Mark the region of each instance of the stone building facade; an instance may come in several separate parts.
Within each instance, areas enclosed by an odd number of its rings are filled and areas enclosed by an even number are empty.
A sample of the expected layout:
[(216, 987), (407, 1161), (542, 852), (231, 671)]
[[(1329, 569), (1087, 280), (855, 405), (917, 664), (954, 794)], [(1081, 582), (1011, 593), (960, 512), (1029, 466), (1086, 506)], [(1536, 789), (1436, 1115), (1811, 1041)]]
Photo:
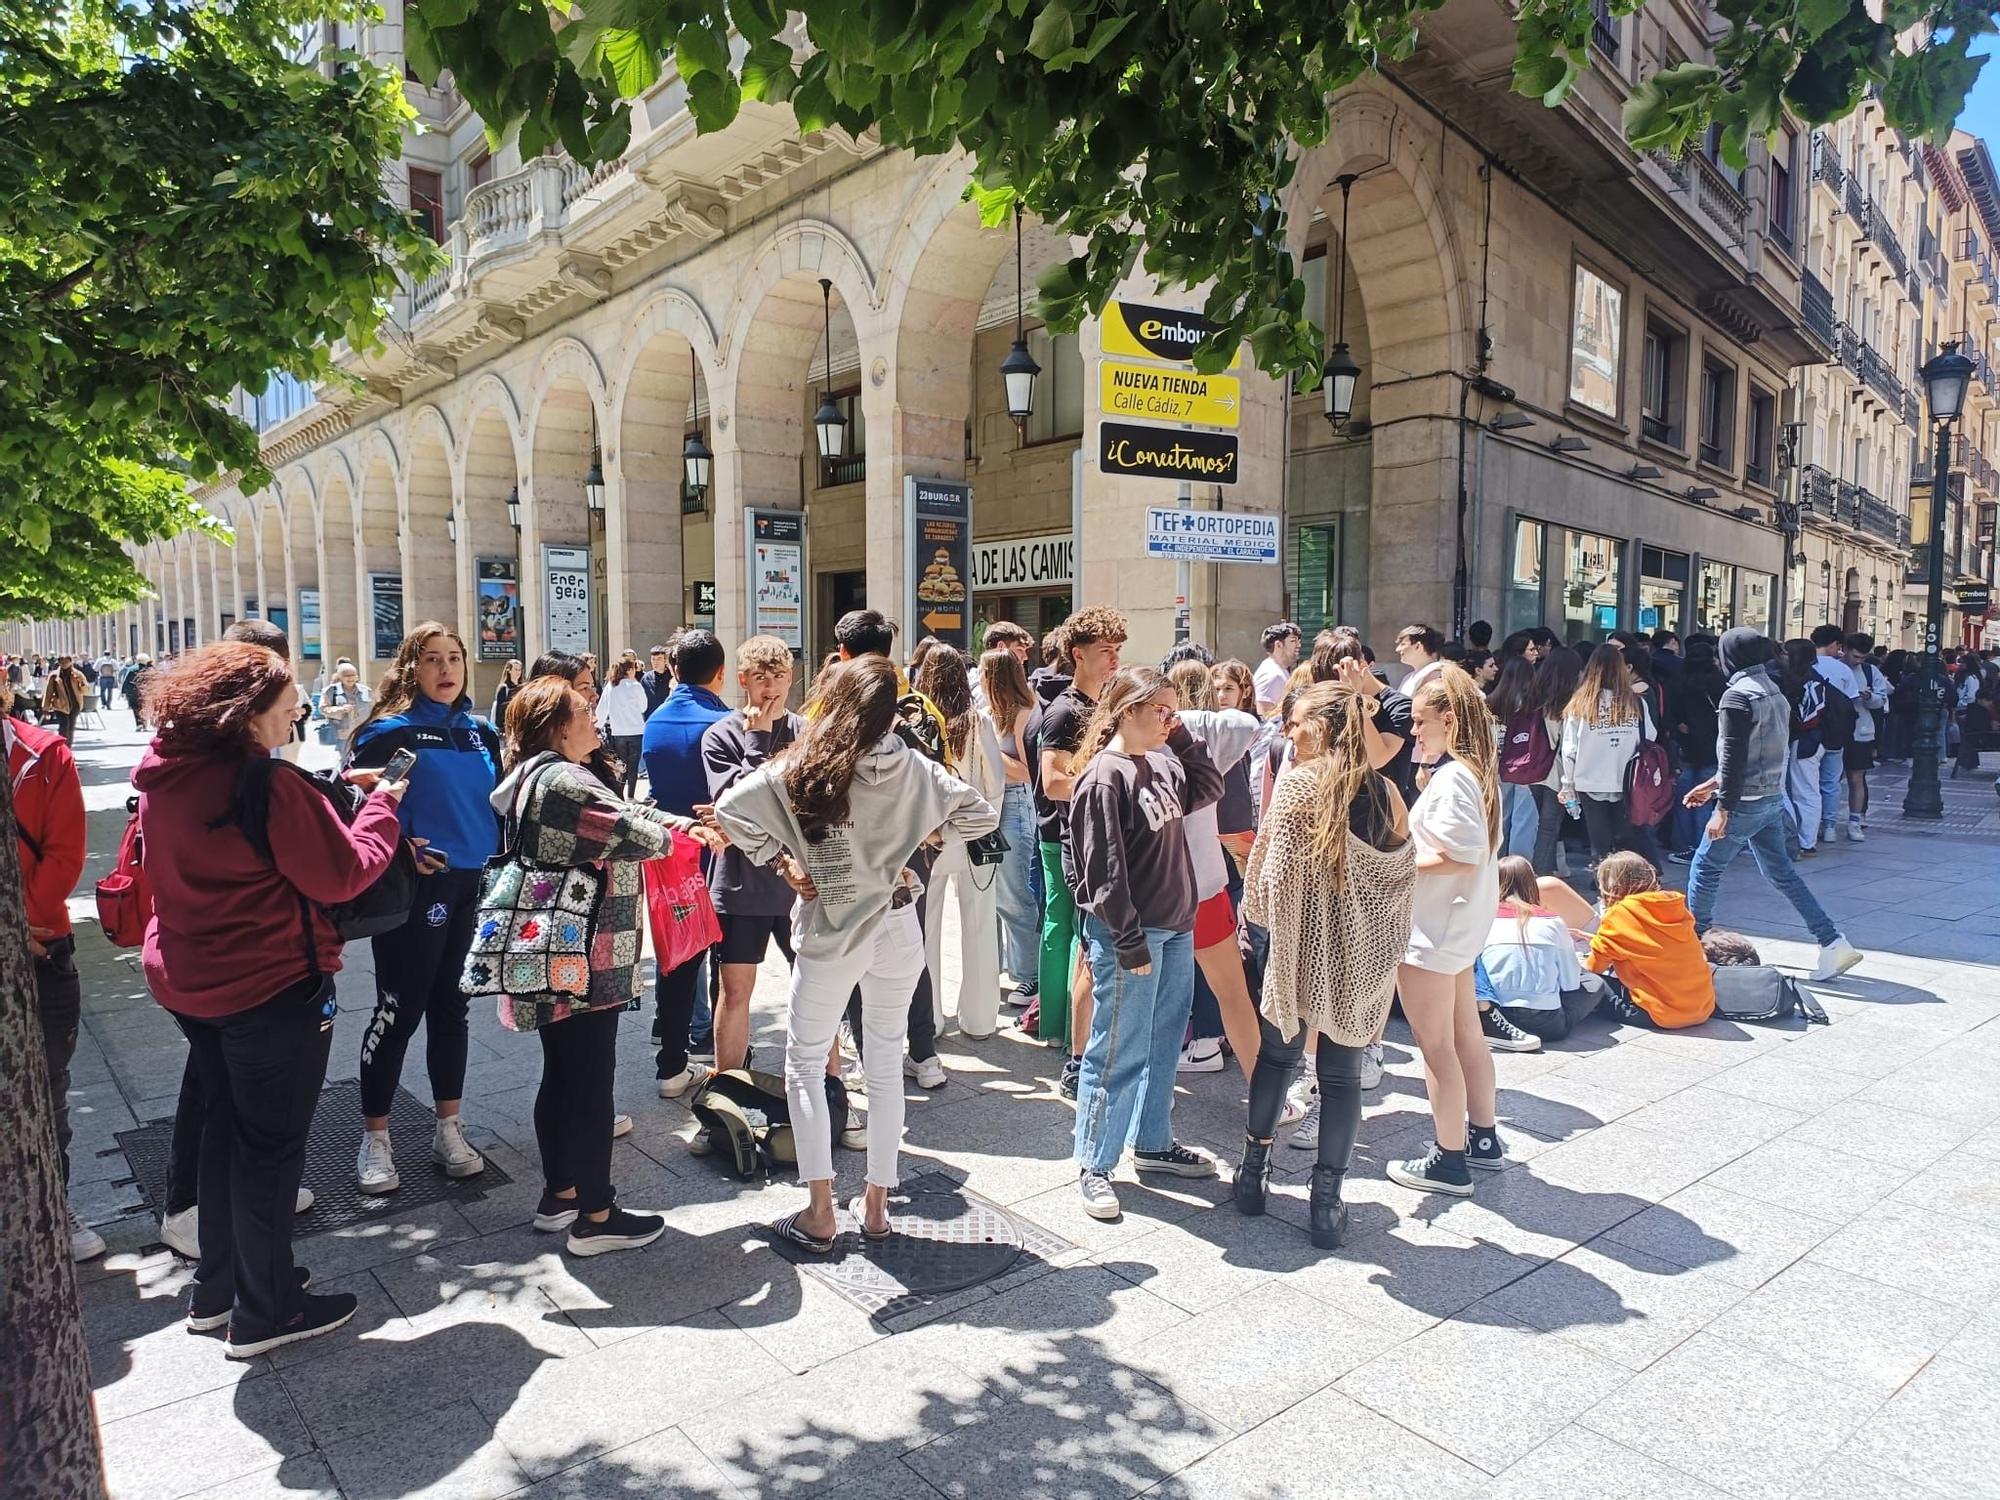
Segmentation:
[[(1893, 613), (1901, 544), (1815, 516), (1793, 544), (1777, 524), (1811, 464), (1856, 485), (1856, 470), (1834, 464), (1877, 386), (1840, 374), (1843, 327), (1886, 327), (1892, 300), (1903, 372), (1929, 330), (1835, 221), (1808, 132), (1787, 125), (1743, 173), (1716, 152), (1636, 154), (1619, 127), (1628, 92), (1655, 68), (1707, 50), (1707, 8), (1656, 0), (1635, 16), (1600, 19), (1588, 67), (1561, 108), (1511, 94), (1513, 16), (1501, 0), (1447, 0), (1422, 49), (1332, 100), (1328, 142), (1302, 155), (1287, 206), (1314, 313), (1363, 368), (1352, 421), (1333, 431), (1314, 391), (1297, 393), (1247, 368), (1234, 433), (1241, 449), (1235, 484), (1191, 486), (1187, 503), (1279, 517), (1281, 564), (1174, 563), (1147, 556), (1145, 512), (1178, 503), (1174, 482), (1103, 472), (1098, 459), (1104, 324), (1062, 338), (1028, 332), (1042, 374), (1034, 415), (1019, 431), (1006, 412), (998, 365), (1014, 338), (1018, 285), (1072, 252), (1049, 230), (984, 229), (963, 196), (970, 164), (957, 156), (918, 160), (834, 130), (800, 137), (788, 111), (748, 106), (727, 130), (697, 137), (672, 73), (635, 105), (633, 144), (619, 163), (490, 154), (478, 121), (451, 90), (408, 86), (425, 125), (395, 186), (449, 246), (444, 272), (407, 289), (369, 352), (344, 351), (353, 387), (301, 393), (281, 384), (247, 403), (277, 484), (246, 496), (226, 483), (204, 497), (235, 533), (234, 547), (192, 538), (147, 551), (158, 603), (94, 625), (122, 650), (207, 639), (234, 616), (281, 615), (321, 661), (351, 655), (372, 675), (393, 627), (433, 617), (471, 629), (510, 567), (522, 611), (521, 657), (557, 639), (642, 651), (688, 621), (733, 640), (746, 628), (746, 515), (754, 509), (804, 516), (801, 641), (809, 660), (828, 647), (832, 618), (863, 600), (901, 616), (911, 565), (903, 496), (908, 479), (964, 480), (973, 489), (974, 615), (1045, 628), (1078, 603), (1110, 603), (1133, 619), (1132, 660), (1159, 657), (1184, 626), (1225, 654), (1254, 657), (1259, 630), (1289, 614), (1309, 627), (1346, 619), (1382, 642), (1409, 621), (1547, 626), (1581, 638), (1618, 628), (1779, 627), (1780, 591), (1810, 596), (1813, 558), (1867, 555)], [(1865, 410), (1869, 489), (1878, 504), (1907, 510), (1911, 456), (1888, 411)], [(841, 454), (823, 461), (810, 420), (830, 393), (847, 419)], [(697, 430), (715, 455), (704, 497), (682, 484), (681, 446)], [(1199, 299), (1133, 278), (1120, 295), (1138, 303), (1190, 307)], [(399, 4), (361, 43), (399, 63)], [(1787, 470), (1787, 424), (1826, 429), (1799, 467)], [(586, 503), (586, 478), (602, 476), (602, 509)]]

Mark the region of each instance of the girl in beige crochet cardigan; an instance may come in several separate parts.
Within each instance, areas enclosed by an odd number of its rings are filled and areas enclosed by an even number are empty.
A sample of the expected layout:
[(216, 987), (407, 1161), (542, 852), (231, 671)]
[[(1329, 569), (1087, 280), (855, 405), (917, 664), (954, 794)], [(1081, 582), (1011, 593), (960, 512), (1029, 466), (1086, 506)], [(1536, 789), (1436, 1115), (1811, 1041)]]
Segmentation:
[(1361, 1118), (1361, 1050), (1378, 1033), (1393, 994), (1396, 970), (1408, 942), (1415, 867), (1404, 805), (1393, 784), (1370, 766), (1365, 735), (1368, 707), (1348, 682), (1318, 683), (1298, 696), (1284, 725), (1296, 760), (1278, 779), (1250, 856), (1244, 894), (1245, 935), (1253, 977), (1260, 979), (1261, 1046), (1252, 1080), (1244, 1158), (1236, 1177), (1233, 1197), (1240, 1211), (1254, 1216), (1265, 1211), (1271, 1144), (1288, 1087), (1298, 1070), (1308, 1033), (1319, 1033), (1316, 1061), (1323, 1106), (1317, 1158), (1311, 1181), (1311, 1238), (1319, 1248), (1338, 1248), (1348, 1219), (1340, 1191)]

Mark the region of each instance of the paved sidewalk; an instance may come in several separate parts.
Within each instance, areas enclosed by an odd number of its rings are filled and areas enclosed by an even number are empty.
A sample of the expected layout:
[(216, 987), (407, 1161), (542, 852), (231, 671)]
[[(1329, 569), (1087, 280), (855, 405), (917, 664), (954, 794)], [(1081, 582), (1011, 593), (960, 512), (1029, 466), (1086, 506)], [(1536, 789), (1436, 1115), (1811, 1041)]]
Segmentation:
[[(880, 1327), (776, 1254), (757, 1228), (804, 1201), (794, 1184), (740, 1185), (688, 1151), (687, 1111), (653, 1096), (645, 1014), (626, 1017), (618, 1098), (638, 1124), (614, 1156), (621, 1201), (667, 1211), (670, 1231), (646, 1252), (576, 1262), (528, 1226), (539, 1182), (530, 1117), (539, 1050), (475, 1008), (469, 1133), (515, 1180), (475, 1205), (435, 1205), (301, 1240), (301, 1262), (362, 1302), (349, 1331), (240, 1365), (180, 1326), (188, 1269), (155, 1245), (112, 1133), (171, 1112), (183, 1048), (124, 956), (83, 934), (87, 1027), (75, 1069), (76, 1199), (113, 1247), (82, 1279), (94, 1382), (116, 1500), (660, 1495), (1087, 1496), (1887, 1497), (2000, 1495), (2000, 1022), (2000, 867), (1991, 838), (1881, 828), (1864, 847), (1840, 843), (1806, 867), (1808, 880), (1870, 959), (1820, 995), (1835, 1024), (1811, 1031), (1714, 1023), (1672, 1036), (1592, 1023), (1558, 1050), (1499, 1058), (1503, 1133), (1515, 1164), (1466, 1201), (1430, 1202), (1385, 1181), (1381, 1163), (1428, 1140), (1421, 1071), (1404, 1033), (1392, 1030), (1389, 1078), (1370, 1098), (1350, 1190), (1355, 1226), (1343, 1252), (1320, 1256), (1304, 1236), (1304, 1154), (1281, 1147), (1283, 1179), (1271, 1218), (1241, 1219), (1213, 1183), (1162, 1192), (1122, 1182), (1123, 1221), (1100, 1225), (1079, 1211), (1054, 1054), (1011, 1037), (941, 1039), (951, 1081), (938, 1095), (911, 1093), (905, 1175), (942, 1169), (1074, 1246), (1039, 1267), (948, 1301), (914, 1326)], [(114, 849), (136, 737), (112, 733), (79, 746), (94, 811), (87, 891)], [(1779, 963), (1806, 963), (1808, 940), (1744, 861), (1727, 876), (1720, 910)], [(1183, 1080), (1178, 1130), (1233, 1161), (1243, 1138), (1241, 1079), (1228, 1073)], [(364, 944), (343, 976), (330, 1077), (352, 1077), (372, 991)], [(759, 1046), (776, 1046), (784, 974), (768, 967), (758, 989)], [(844, 1191), (859, 1188), (859, 1156), (838, 1152)]]

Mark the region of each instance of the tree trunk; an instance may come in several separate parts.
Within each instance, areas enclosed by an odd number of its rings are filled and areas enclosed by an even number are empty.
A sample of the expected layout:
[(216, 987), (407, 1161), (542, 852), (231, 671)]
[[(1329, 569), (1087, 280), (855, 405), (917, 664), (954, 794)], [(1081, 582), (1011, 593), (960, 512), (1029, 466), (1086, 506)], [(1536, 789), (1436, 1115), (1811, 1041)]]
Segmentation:
[(69, 1251), (66, 1203), (53, 1119), (47, 1095), (45, 1063), (32, 963), (28, 954), (18, 847), (14, 832), (10, 776), (0, 775), (0, 976), (0, 1372), (0, 1493), (12, 1500), (103, 1500), (105, 1488), (74, 1268)]

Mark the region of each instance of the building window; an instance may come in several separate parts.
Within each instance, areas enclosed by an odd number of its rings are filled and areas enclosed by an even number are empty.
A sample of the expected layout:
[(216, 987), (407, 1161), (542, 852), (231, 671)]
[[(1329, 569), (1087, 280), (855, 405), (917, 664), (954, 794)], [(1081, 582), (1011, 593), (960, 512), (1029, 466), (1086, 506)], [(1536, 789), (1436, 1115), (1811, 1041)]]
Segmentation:
[(1703, 359), (1699, 416), (1699, 457), (1704, 463), (1726, 468), (1733, 458), (1735, 373), (1731, 367), (1711, 359)]
[(1770, 574), (1745, 570), (1741, 576), (1741, 607), (1738, 612), (1742, 626), (1769, 635), (1773, 628), (1772, 608), (1774, 592), (1774, 578)]
[(1749, 482), (1768, 487), (1773, 484), (1776, 401), (1774, 395), (1760, 389), (1753, 384), (1749, 395), (1747, 439), (1745, 454), (1745, 474)]
[(1701, 566), (1696, 605), (1695, 630), (1718, 636), (1734, 624), (1735, 565), (1706, 561)]
[(1516, 518), (1511, 552), (1511, 567), (1504, 615), (1506, 633), (1545, 626), (1546, 618), (1543, 602), (1543, 564), (1545, 541), (1545, 525), (1537, 520)]
[(1691, 561), (1689, 555), (1652, 546), (1642, 546), (1637, 629), (1649, 631), (1665, 628), (1678, 632), (1682, 629), (1683, 605), (1690, 576)]
[(1733, 167), (1725, 160), (1722, 149), (1723, 126), (1711, 123), (1705, 136), (1703, 154), (1725, 180), (1740, 194), (1744, 191), (1745, 174)]
[(1622, 340), (1622, 290), (1599, 277), (1590, 267), (1580, 264), (1575, 267), (1569, 400), (1613, 418), (1618, 415), (1618, 386)]
[(492, 179), (494, 168), (493, 158), (489, 151), (482, 150), (469, 160), (467, 168), (469, 187), (477, 187)]
[(1642, 428), (1644, 437), (1679, 448), (1682, 443), (1682, 413), (1685, 380), (1686, 336), (1671, 326), (1649, 319), (1646, 330), (1642, 375)]
[(442, 175), (437, 171), (412, 167), (409, 171), (409, 210), (434, 242), (441, 243), (445, 240), (445, 207)]
[(1602, 640), (1620, 626), (1623, 543), (1616, 539), (1567, 529), (1562, 533), (1564, 553), (1563, 606), (1566, 639)]
[(1309, 640), (1323, 628), (1338, 622), (1340, 615), (1339, 578), (1340, 562), (1338, 522), (1304, 524), (1297, 529), (1295, 543), (1294, 618)]
[(251, 424), (257, 431), (262, 432), (279, 425), (306, 410), (314, 401), (314, 386), (286, 372), (273, 372), (268, 378), (263, 390), (251, 397)]
[(1795, 195), (1797, 138), (1790, 130), (1783, 132), (1779, 141), (1770, 151), (1770, 164), (1768, 220), (1771, 237), (1787, 252), (1795, 251), (1796, 244), (1794, 199)]
[[(1330, 334), (1327, 316), (1330, 292), (1329, 279), (1331, 257), (1325, 243), (1307, 248), (1301, 276), (1305, 291), (1304, 316), (1328, 338)], [(1302, 372), (1294, 377), (1293, 390), (1297, 395), (1309, 380), (1316, 385), (1318, 377)]]
[(1037, 328), (1028, 332), (1028, 348), (1043, 372), (1037, 381), (1035, 408), (1026, 425), (1025, 441), (1033, 443), (1080, 437), (1084, 426), (1084, 369), (1076, 334), (1051, 334), (1046, 328)]
[[(837, 456), (820, 458), (820, 488), (859, 483), (866, 478), (866, 425), (857, 387), (835, 394), (832, 399), (835, 406), (846, 420), (842, 430), (842, 450)], [(816, 452), (818, 435), (814, 430), (808, 435)]]

